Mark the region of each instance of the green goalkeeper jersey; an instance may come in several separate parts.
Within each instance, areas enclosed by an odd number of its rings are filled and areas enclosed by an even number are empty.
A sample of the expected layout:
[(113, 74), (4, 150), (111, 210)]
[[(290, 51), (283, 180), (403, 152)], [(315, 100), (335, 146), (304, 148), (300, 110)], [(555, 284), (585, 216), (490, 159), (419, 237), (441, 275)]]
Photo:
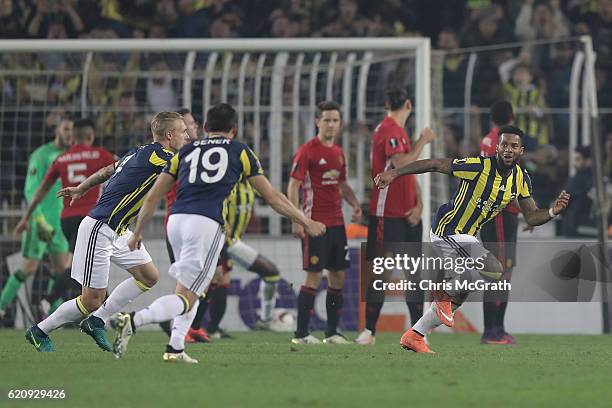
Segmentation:
[[(46, 173), (55, 159), (66, 150), (55, 147), (54, 142), (50, 142), (39, 147), (31, 154), (28, 160), (28, 169), (25, 182), (24, 193), (26, 199), (28, 203), (32, 200), (37, 189), (42, 183)], [(55, 226), (59, 225), (60, 215), (63, 208), (63, 200), (56, 198), (56, 194), (61, 188), (61, 181), (58, 179), (51, 188), (49, 192), (37, 207), (31, 217), (35, 217), (42, 214), (48, 222)]]

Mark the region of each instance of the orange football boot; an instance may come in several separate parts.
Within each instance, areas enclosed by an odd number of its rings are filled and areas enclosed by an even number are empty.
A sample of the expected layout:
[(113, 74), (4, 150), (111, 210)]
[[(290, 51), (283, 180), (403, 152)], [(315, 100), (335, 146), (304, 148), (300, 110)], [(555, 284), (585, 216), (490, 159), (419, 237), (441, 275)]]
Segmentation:
[(400, 342), (400, 344), (404, 349), (416, 352), (417, 353), (423, 353), (436, 354), (428, 346), (423, 336), (417, 333), (411, 328), (402, 335)]

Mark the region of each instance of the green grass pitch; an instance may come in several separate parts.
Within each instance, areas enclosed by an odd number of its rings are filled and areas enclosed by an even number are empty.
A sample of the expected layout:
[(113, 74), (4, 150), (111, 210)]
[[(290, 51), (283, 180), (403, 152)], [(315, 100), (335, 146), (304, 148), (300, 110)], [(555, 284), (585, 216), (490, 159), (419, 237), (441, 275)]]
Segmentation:
[[(177, 408), (193, 406), (228, 407), (415, 407), (420, 406), (453, 407), (537, 407), (609, 407), (612, 400), (611, 370), (612, 362), (612, 336), (517, 336), (518, 346), (482, 346), (477, 335), (457, 334), (453, 335), (435, 334), (430, 336), (430, 342), (437, 355), (417, 355), (399, 348), (399, 334), (378, 334), (376, 346), (339, 345), (293, 346), (289, 344), (289, 333), (236, 333), (236, 339), (187, 346), (187, 353), (201, 361), (198, 365), (170, 364), (160, 360), (167, 337), (160, 332), (140, 332), (133, 338), (127, 355), (120, 361), (99, 350), (90, 338), (75, 330), (56, 331), (52, 336), (58, 352), (45, 354), (36, 352), (25, 340), (21, 331), (0, 330), (0, 406), (23, 407), (55, 406), (94, 407), (168, 407)], [(10, 388), (64, 388), (67, 398), (62, 401), (9, 401), (5, 395)]]

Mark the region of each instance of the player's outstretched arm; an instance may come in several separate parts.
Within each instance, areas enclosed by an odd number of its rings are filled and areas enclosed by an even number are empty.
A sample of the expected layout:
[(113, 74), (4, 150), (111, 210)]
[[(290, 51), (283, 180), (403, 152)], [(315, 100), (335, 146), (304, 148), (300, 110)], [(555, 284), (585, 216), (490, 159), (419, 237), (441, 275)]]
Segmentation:
[(128, 242), (128, 246), (132, 252), (133, 251), (140, 248), (142, 239), (142, 233), (146, 224), (147, 224), (153, 215), (155, 210), (162, 199), (172, 188), (176, 181), (174, 177), (167, 173), (161, 173), (152, 187), (145, 197), (143, 204), (139, 212), (136, 225), (132, 236)]
[(398, 177), (409, 174), (418, 174), (430, 172), (438, 172), (451, 175), (451, 169), (452, 159), (443, 158), (441, 159), (429, 159), (419, 160), (402, 167), (394, 169), (378, 174), (374, 179), (376, 186), (380, 189), (385, 188)]
[(26, 212), (22, 217), (19, 222), (14, 231), (14, 236), (19, 236), (24, 229), (28, 229), (29, 227), (28, 223), (30, 218), (40, 203), (48, 193), (51, 188), (53, 184), (45, 179), (44, 179), (37, 189), (32, 199), (29, 203)]
[(530, 197), (518, 200), (522, 212), (526, 221), (529, 226), (538, 226), (546, 223), (563, 211), (564, 211), (569, 202), (570, 194), (563, 190), (553, 204), (552, 208), (546, 209), (539, 209), (534, 200)]
[(112, 164), (99, 170), (90, 176), (84, 181), (76, 187), (67, 187), (59, 190), (56, 196), (59, 198), (68, 196), (72, 198), (70, 205), (72, 205), (76, 200), (80, 198), (90, 189), (96, 185), (101, 184), (108, 180), (115, 172), (115, 165)]
[(276, 212), (289, 218), (293, 221), (303, 226), (308, 234), (312, 236), (319, 236), (324, 234), (326, 229), (324, 224), (306, 218), (302, 212), (292, 204), (290, 200), (283, 194), (275, 189), (264, 175), (257, 175), (249, 178), (250, 183), (261, 195), (264, 199)]

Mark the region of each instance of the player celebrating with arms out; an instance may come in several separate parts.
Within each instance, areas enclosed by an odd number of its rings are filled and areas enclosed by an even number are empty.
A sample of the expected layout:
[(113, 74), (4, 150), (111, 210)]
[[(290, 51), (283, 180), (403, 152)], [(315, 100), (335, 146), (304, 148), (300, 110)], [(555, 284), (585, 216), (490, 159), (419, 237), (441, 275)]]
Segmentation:
[[(111, 351), (112, 346), (106, 336), (104, 328), (106, 321), (141, 294), (156, 284), (159, 278), (159, 273), (146, 249), (142, 247), (135, 251), (130, 251), (127, 244), (132, 234), (128, 227), (138, 214), (146, 194), (151, 188), (169, 159), (189, 140), (182, 116), (175, 112), (161, 112), (152, 119), (151, 126), (154, 142), (131, 150), (119, 161), (98, 171), (76, 187), (68, 187), (58, 192), (58, 196), (71, 196), (73, 201), (81, 197), (92, 187), (109, 180), (98, 203), (79, 225), (71, 276), (82, 285), (82, 295), (63, 304), (45, 320), (27, 330), (26, 339), (39, 351), (53, 351), (53, 346), (48, 334), (67, 323), (81, 321), (80, 326), (82, 331), (92, 337), (98, 346), (106, 351)], [(120, 283), (105, 301), (111, 261), (134, 276)]]
[[(516, 127), (507, 126), (500, 129), (496, 157), (478, 157), (462, 159), (432, 159), (420, 160), (408, 165), (376, 175), (375, 181), (378, 188), (385, 188), (398, 177), (408, 174), (419, 174), (429, 172), (438, 172), (455, 176), (461, 180), (461, 184), (450, 201), (439, 208), (433, 221), (430, 236), (433, 247), (444, 257), (465, 258), (475, 259), (483, 256), (483, 269), (465, 272), (477, 280), (480, 275), (487, 279), (501, 279), (503, 268), (498, 259), (484, 248), (476, 237), (478, 230), (517, 198), (526, 222), (531, 226), (541, 225), (554, 218), (567, 207), (570, 196), (563, 190), (550, 209), (539, 209), (532, 197), (531, 182), (527, 173), (517, 164), (524, 151), (522, 143), (523, 132)], [(431, 307), (415, 325), (403, 334), (400, 343), (405, 349), (421, 353), (432, 353), (424, 339), (424, 335), (441, 324), (451, 327), (454, 325), (453, 313), (462, 303), (469, 293), (461, 290), (433, 291), (434, 300)], [(457, 276), (448, 276), (449, 270), (445, 278), (457, 279)]]
[(293, 227), (293, 235), (302, 239), (303, 259), (303, 267), (306, 272), (306, 278), (298, 296), (298, 305), (297, 328), (292, 342), (296, 344), (319, 344), (320, 340), (310, 334), (309, 323), (314, 307), (316, 291), (321, 283), (323, 268), (328, 270), (328, 286), (326, 298), (327, 324), (324, 343), (346, 344), (350, 343), (337, 330), (343, 301), (342, 288), (344, 284), (345, 270), (350, 266), (347, 240), (342, 211), (342, 199), (346, 200), (353, 208), (353, 221), (358, 222), (363, 212), (353, 191), (346, 181), (346, 168), (343, 150), (334, 142), (341, 128), (341, 116), (340, 107), (336, 102), (326, 101), (318, 104), (316, 114), (317, 136), (301, 146), (296, 154), (292, 165), (291, 176), (288, 187), (288, 196), (294, 205), (299, 206), (298, 189), (301, 183), (303, 207), (306, 216), (324, 223), (327, 227), (327, 232), (321, 237), (306, 237), (302, 227), (294, 222)]
[(325, 233), (325, 225), (306, 218), (284, 195), (273, 188), (266, 177), (256, 156), (247, 146), (234, 140), (237, 132), (237, 113), (231, 105), (223, 103), (214, 106), (207, 112), (205, 129), (209, 134), (209, 138), (188, 144), (170, 161), (146, 198), (129, 245), (134, 252), (140, 249), (143, 230), (163, 196), (178, 182), (177, 197), (168, 221), (168, 235), (176, 260), (170, 267), (169, 274), (177, 279), (176, 294), (160, 297), (147, 308), (132, 314), (120, 314), (117, 320), (117, 335), (113, 349), (116, 357), (120, 357), (125, 353), (128, 342), (135, 329), (143, 325), (174, 319), (171, 337), (163, 357), (163, 361), (193, 363), (199, 362), (184, 353), (185, 337), (197, 310), (199, 296), (206, 290), (214, 275), (219, 254), (224, 244), (223, 219), (223, 203), (241, 177), (246, 178), (275, 211), (304, 226), (309, 235), (318, 236)]

